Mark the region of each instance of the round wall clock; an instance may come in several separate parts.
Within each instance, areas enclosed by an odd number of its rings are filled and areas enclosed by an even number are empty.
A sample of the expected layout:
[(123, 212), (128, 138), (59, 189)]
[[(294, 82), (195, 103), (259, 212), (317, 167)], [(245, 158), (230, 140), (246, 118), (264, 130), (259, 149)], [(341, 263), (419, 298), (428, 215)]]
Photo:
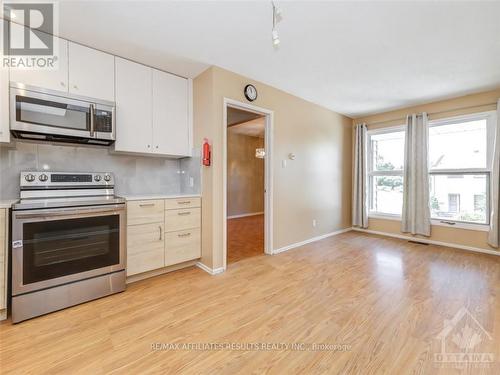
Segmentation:
[(252, 101), (256, 100), (257, 98), (257, 90), (254, 85), (249, 84), (245, 86), (244, 90), (244, 94), (247, 100)]

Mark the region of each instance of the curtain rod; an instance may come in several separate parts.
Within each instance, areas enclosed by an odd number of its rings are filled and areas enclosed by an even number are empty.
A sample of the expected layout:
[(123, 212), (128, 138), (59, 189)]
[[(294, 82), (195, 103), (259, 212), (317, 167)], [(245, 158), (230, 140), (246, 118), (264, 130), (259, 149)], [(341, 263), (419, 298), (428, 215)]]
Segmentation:
[[(493, 105), (497, 105), (497, 102), (493, 102), (491, 103), (487, 103), (478, 105), (463, 107), (459, 107), (441, 111), (431, 112), (427, 112), (428, 116), (445, 113), (461, 110), (465, 110), (470, 109), (482, 107)], [(391, 119), (374, 122), (366, 122), (367, 125), (375, 125), (396, 121), (404, 121), (406, 120), (406, 116), (404, 117), (393, 118)]]

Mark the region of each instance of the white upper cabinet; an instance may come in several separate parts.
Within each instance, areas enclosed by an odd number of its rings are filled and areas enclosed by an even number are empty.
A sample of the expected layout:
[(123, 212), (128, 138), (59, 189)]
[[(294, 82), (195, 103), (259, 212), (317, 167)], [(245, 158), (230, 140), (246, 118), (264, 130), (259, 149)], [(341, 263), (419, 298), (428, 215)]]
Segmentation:
[(189, 104), (190, 102), (190, 82), (186, 79), (154, 69), (153, 70), (152, 81), (153, 89), (152, 93), (153, 103), (153, 143), (154, 151), (163, 154), (177, 156), (191, 156), (191, 148), (190, 135), (191, 137)]
[(116, 133), (115, 152), (129, 152), (161, 156), (185, 157), (191, 155), (191, 81), (126, 60), (116, 57)]
[[(68, 91), (68, 43), (66, 40), (54, 37), (54, 42), (58, 59), (57, 68), (52, 70), (32, 70), (10, 69), (10, 81), (38, 87), (66, 92)], [(18, 25), (17, 25), (17, 27), (23, 27)]]
[(111, 101), (115, 100), (114, 71), (115, 67), (114, 56), (97, 50), (69, 42), (69, 92), (72, 93), (89, 97)]
[(117, 57), (115, 62), (116, 70), (116, 134), (115, 151), (126, 152), (148, 153), (152, 152), (152, 75), (151, 68), (123, 59)]

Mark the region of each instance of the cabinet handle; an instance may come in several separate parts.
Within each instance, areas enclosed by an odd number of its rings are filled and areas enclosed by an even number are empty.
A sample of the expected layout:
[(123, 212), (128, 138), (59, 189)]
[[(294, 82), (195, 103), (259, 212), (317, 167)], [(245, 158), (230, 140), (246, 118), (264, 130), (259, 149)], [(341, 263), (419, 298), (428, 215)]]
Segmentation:
[(184, 204), (189, 204), (192, 202), (190, 201), (179, 201), (176, 203), (181, 204), (183, 205)]
[(154, 203), (147, 203), (143, 204), (139, 204), (140, 207), (151, 207), (155, 205)]
[(160, 226), (158, 226), (159, 230), (159, 235), (160, 233), (159, 240), (160, 242), (162, 239), (162, 227)]
[(188, 211), (189, 212), (179, 212), (178, 215), (182, 216), (186, 215), (190, 215), (192, 213)]
[(178, 234), (178, 237), (187, 237), (191, 235), (191, 234), (189, 231), (188, 233), (180, 234)]

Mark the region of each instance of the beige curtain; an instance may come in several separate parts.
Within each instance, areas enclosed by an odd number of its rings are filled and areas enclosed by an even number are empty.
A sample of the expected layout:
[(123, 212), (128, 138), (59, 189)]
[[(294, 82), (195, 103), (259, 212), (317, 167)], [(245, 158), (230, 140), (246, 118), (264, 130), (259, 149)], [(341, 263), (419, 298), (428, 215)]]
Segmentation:
[(430, 236), (431, 232), (430, 210), (429, 203), (428, 148), (428, 117), (426, 113), (420, 114), (414, 114), (407, 116), (406, 132), (405, 137), (405, 144), (403, 194), (403, 206), (401, 232)]
[(364, 123), (355, 125), (354, 165), (353, 194), (353, 210), (352, 214), (353, 226), (364, 228), (368, 228), (368, 218), (367, 195), (366, 191), (367, 187), (366, 179), (367, 177), (367, 149), (366, 145), (367, 139), (367, 127)]
[(497, 122), (495, 132), (494, 150), (493, 159), (493, 167), (490, 184), (491, 188), (491, 206), (490, 227), (488, 239), (489, 244), (494, 247), (499, 247), (500, 227), (500, 214), (499, 216), (500, 206), (499, 198), (500, 196), (500, 98), (497, 104)]

